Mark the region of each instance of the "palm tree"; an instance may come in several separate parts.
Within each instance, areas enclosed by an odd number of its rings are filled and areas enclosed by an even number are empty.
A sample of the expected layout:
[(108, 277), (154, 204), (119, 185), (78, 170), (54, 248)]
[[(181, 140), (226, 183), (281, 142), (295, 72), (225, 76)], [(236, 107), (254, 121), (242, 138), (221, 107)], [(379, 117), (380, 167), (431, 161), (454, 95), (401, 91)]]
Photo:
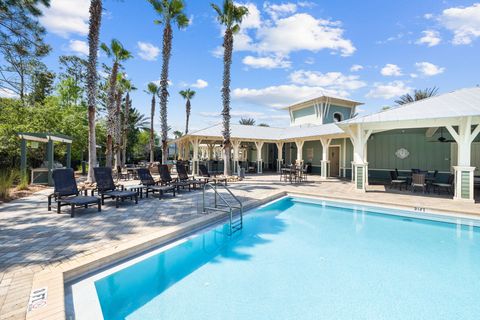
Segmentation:
[(152, 163), (155, 161), (154, 156), (154, 119), (156, 100), (156, 96), (157, 96), (159, 92), (159, 88), (158, 87), (154, 82), (150, 82), (147, 87), (147, 89), (145, 92), (152, 95), (151, 105), (150, 124), (150, 139), (149, 143), (150, 159), (150, 163)]
[[(181, 131), (175, 130), (177, 131), (173, 131), (173, 132), (175, 139), (177, 139), (183, 136), (183, 133)], [(178, 159), (177, 148), (177, 143), (175, 143), (175, 153), (176, 157), (174, 158)], [(188, 125), (188, 119), (187, 121), (187, 127)]]
[(89, 166), (88, 170), (87, 181), (91, 183), (95, 181), (93, 172), (93, 168), (97, 165), (96, 148), (96, 142), (95, 119), (96, 112), (97, 82), (98, 79), (97, 74), (97, 55), (99, 39), (99, 35), (102, 13), (102, 0), (91, 0), (89, 12), (90, 11), (88, 40), (89, 48), (89, 52), (87, 70), (87, 93), (88, 115), (88, 152), (89, 156), (88, 161)]
[(115, 135), (115, 105), (117, 89), (118, 72), (122, 62), (132, 57), (131, 53), (123, 47), (123, 46), (117, 39), (112, 39), (109, 47), (104, 43), (101, 44), (101, 49), (105, 52), (108, 57), (113, 59), (113, 63), (109, 80), (107, 104), (108, 117), (107, 118), (107, 136), (106, 159), (106, 167), (112, 167), (113, 143), (113, 138)]
[(162, 163), (166, 163), (168, 155), (168, 127), (167, 118), (168, 88), (168, 83), (169, 63), (171, 55), (173, 33), (171, 23), (175, 23), (180, 30), (188, 26), (189, 20), (183, 11), (184, 11), (185, 5), (183, 0), (148, 0), (152, 5), (154, 9), (160, 16), (160, 20), (156, 20), (155, 24), (164, 24), (163, 37), (162, 60), (163, 59), (160, 83), (160, 112), (162, 135)]
[(121, 86), (126, 93), (125, 100), (125, 106), (123, 115), (123, 119), (122, 138), (122, 164), (126, 164), (126, 154), (128, 130), (128, 122), (130, 117), (130, 113), (132, 101), (130, 97), (130, 92), (137, 89), (129, 79), (123, 78), (121, 82)]
[(224, 175), (229, 176), (231, 172), (230, 162), (231, 154), (230, 127), (230, 96), (231, 70), (233, 46), (234, 39), (233, 35), (239, 32), (240, 28), (240, 24), (245, 16), (248, 15), (248, 9), (244, 6), (236, 6), (232, 0), (224, 0), (222, 9), (215, 4), (211, 4), (211, 5), (218, 15), (217, 19), (225, 28), (223, 43), (224, 53), (224, 61), (223, 82), (222, 93), (223, 107), (222, 111), (223, 121), (223, 140), (224, 152)]
[(255, 120), (252, 118), (243, 118), (243, 117), (239, 120), (239, 124), (244, 125), (250, 126), (254, 126), (255, 124)]
[(402, 105), (427, 98), (434, 96), (436, 96), (438, 92), (438, 88), (436, 87), (432, 87), (434, 88), (418, 89), (414, 90), (414, 92), (413, 96), (407, 93), (407, 94), (400, 96), (398, 100), (395, 100), (395, 104)]
[(185, 100), (186, 98), (186, 121), (185, 134), (188, 134), (189, 121), (191, 110), (191, 104), (190, 100), (195, 96), (196, 92), (193, 90), (189, 89), (180, 91), (179, 93)]

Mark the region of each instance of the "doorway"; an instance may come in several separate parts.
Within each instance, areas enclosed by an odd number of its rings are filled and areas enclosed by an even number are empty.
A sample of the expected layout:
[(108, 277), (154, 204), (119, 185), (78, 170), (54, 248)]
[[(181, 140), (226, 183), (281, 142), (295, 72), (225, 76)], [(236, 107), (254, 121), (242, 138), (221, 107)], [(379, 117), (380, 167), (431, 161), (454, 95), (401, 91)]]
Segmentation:
[(330, 146), (329, 149), (330, 170), (330, 177), (338, 177), (340, 174), (340, 147), (338, 146)]

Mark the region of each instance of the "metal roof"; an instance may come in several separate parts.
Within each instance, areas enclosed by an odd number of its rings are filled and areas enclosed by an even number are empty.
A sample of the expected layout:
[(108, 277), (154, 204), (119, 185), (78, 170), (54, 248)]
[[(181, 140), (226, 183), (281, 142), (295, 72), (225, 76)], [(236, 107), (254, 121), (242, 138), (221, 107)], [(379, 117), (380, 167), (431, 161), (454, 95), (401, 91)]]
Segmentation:
[(371, 123), (399, 121), (420, 120), (425, 120), (460, 117), (475, 116), (480, 116), (480, 87), (462, 89), (421, 100), (403, 105), (395, 108), (365, 116), (344, 121), (340, 125)]
[[(344, 134), (343, 130), (339, 128), (335, 123), (329, 123), (331, 124), (317, 125), (306, 125), (283, 128), (242, 125), (238, 124), (231, 124), (231, 138), (234, 139), (257, 140), (268, 140), (273, 141), (290, 140), (298, 138), (304, 138), (331, 135), (339, 135)], [(223, 128), (223, 124), (218, 124), (193, 132), (189, 133), (188, 136), (193, 136), (198, 137), (223, 139), (222, 132)]]
[(353, 107), (360, 105), (364, 105), (362, 104), (364, 103), (340, 97), (328, 95), (322, 95), (318, 96), (312, 96), (285, 107), (281, 108), (284, 109), (289, 109), (294, 107), (301, 106), (310, 105), (314, 103), (335, 103), (346, 106)]

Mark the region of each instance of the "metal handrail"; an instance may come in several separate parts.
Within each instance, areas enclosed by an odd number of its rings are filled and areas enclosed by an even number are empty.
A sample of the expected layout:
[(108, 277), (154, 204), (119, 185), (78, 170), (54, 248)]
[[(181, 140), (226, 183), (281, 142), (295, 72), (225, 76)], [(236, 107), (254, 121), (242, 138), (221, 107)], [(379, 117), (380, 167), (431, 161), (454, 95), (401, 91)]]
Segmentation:
[[(202, 212), (205, 213), (207, 208), (205, 205), (205, 193), (208, 187), (214, 191), (214, 203), (215, 207), (210, 209), (214, 209), (220, 211), (227, 211), (218, 208), (218, 206), (228, 207), (229, 216), (230, 224), (230, 236), (233, 232), (232, 226), (233, 222), (233, 209), (240, 209), (240, 224), (243, 225), (243, 205), (239, 199), (233, 194), (229, 188), (223, 185), (219, 185), (222, 187), (239, 203), (239, 207), (233, 206), (217, 191), (217, 184), (205, 183), (203, 187), (203, 195)], [(217, 195), (221, 200), (225, 204), (218, 204)]]

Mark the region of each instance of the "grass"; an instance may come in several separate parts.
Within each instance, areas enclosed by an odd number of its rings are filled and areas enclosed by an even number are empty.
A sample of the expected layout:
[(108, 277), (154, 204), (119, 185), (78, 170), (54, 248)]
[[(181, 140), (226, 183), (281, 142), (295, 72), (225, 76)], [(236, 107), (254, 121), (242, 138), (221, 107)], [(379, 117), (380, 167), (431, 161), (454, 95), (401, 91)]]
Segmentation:
[(29, 178), (27, 174), (22, 174), (18, 173), (18, 175), (20, 178), (19, 182), (17, 186), (17, 190), (28, 190), (29, 184)]
[(19, 176), (18, 171), (17, 171), (10, 169), (4, 169), (0, 171), (0, 199), (1, 201), (5, 201), (9, 199), (10, 195), (10, 190), (13, 186), (14, 183)]

